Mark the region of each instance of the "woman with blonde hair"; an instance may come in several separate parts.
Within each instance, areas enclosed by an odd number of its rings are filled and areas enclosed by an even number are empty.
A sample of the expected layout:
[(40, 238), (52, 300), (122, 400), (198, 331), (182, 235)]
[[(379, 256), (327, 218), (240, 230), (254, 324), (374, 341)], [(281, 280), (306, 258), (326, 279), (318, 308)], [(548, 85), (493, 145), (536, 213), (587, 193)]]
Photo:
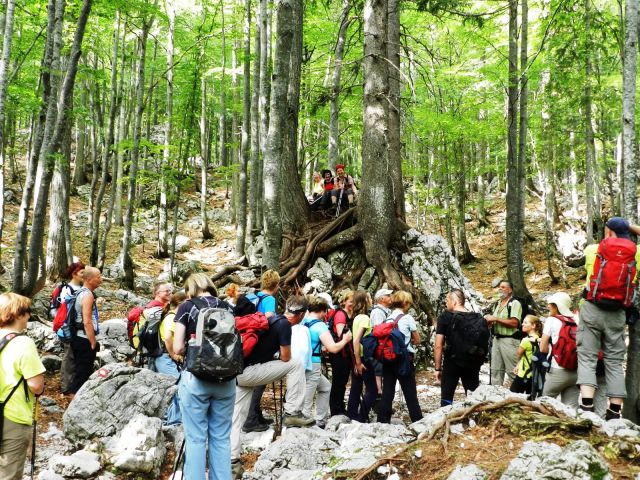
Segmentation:
[[(231, 478), (231, 457), (230, 437), (236, 390), (235, 379), (224, 382), (215, 383), (199, 379), (185, 369), (181, 374), (178, 393), (180, 409), (185, 435), (186, 452), (185, 456), (184, 479), (204, 479), (208, 456), (208, 480), (226, 480)], [(226, 302), (219, 300), (216, 296), (217, 292), (210, 278), (205, 273), (193, 273), (186, 279), (185, 286), (187, 299), (176, 311), (173, 347), (174, 355), (185, 355), (188, 339), (195, 335), (199, 311), (204, 308), (223, 308), (232, 312), (232, 307)]]
[(420, 340), (415, 319), (408, 313), (413, 301), (411, 293), (403, 291), (396, 291), (391, 298), (391, 313), (388, 321), (394, 321), (397, 325), (398, 330), (403, 334), (409, 355), (408, 362), (408, 372), (401, 371), (399, 362), (393, 364), (383, 363), (383, 389), (381, 401), (378, 413), (378, 423), (390, 423), (392, 410), (392, 404), (395, 393), (396, 382), (399, 382), (406, 402), (412, 423), (422, 419), (422, 413), (418, 402), (413, 358), (415, 354), (414, 346), (419, 344)]
[(0, 296), (0, 396), (5, 404), (0, 418), (2, 437), (0, 444), (0, 477), (4, 480), (21, 480), (27, 453), (32, 435), (33, 411), (36, 401), (35, 396), (41, 395), (44, 390), (44, 375), (45, 369), (38, 355), (36, 346), (32, 339), (22, 334), (26, 327), (31, 314), (31, 300), (15, 293), (5, 293)]

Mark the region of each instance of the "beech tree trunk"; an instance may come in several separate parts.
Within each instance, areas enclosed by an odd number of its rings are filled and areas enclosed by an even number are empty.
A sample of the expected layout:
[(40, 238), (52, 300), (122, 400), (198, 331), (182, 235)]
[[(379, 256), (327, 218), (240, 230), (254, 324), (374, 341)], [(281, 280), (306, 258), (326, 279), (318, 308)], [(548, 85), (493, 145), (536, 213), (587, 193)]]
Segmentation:
[(623, 172), (624, 184), (622, 208), (623, 216), (634, 224), (638, 224), (637, 172), (635, 130), (636, 78), (637, 71), (638, 27), (638, 0), (626, 0), (625, 5), (625, 39), (624, 50), (622, 124), (623, 164)]
[(339, 105), (341, 86), (340, 87), (342, 67), (347, 30), (350, 23), (349, 19), (349, 15), (351, 8), (351, 4), (350, 0), (343, 0), (342, 5), (342, 12), (340, 20), (340, 25), (334, 55), (334, 68), (332, 76), (332, 86), (330, 104), (329, 135), (328, 148), (328, 168), (334, 171), (336, 163), (339, 163)]
[(256, 25), (254, 44), (254, 53), (253, 84), (251, 102), (251, 165), (248, 206), (247, 233), (247, 243), (252, 243), (254, 236), (254, 232), (258, 231), (257, 212), (257, 205), (259, 200), (260, 190), (260, 173), (262, 168), (260, 158), (260, 140), (261, 136), (260, 129), (260, 108), (259, 101), (261, 88), (260, 84), (261, 80), (260, 68), (262, 63), (257, 59), (261, 59), (261, 24), (259, 21)]
[[(303, 190), (298, 168), (298, 125), (303, 39), (303, 19), (304, 15), (303, 4), (302, 0), (291, 0), (293, 23), (292, 42), (289, 65), (289, 80), (286, 104), (287, 108), (284, 135), (280, 184), (281, 202), (282, 228), (285, 233), (300, 234), (307, 229), (310, 210)], [(288, 246), (281, 251), (285, 256), (290, 250)]]
[(386, 280), (393, 289), (402, 287), (398, 273), (391, 266), (388, 248), (396, 227), (394, 198), (390, 176), (382, 173), (387, 171), (389, 160), (389, 147), (387, 135), (389, 102), (389, 67), (386, 59), (387, 51), (388, 2), (384, 0), (365, 0), (364, 9), (364, 75), (362, 159), (362, 188), (359, 195), (358, 208), (358, 218), (367, 261), (376, 268), (378, 275)]
[(461, 264), (467, 264), (471, 262), (475, 259), (471, 251), (467, 240), (465, 219), (466, 209), (465, 205), (466, 195), (466, 165), (464, 148), (460, 144), (458, 150), (459, 153), (458, 162), (457, 195), (457, 233), (459, 245), (458, 257)]
[(266, 268), (278, 269), (282, 242), (282, 230), (280, 192), (280, 173), (284, 160), (283, 155), (285, 151), (284, 146), (288, 107), (287, 99), (290, 75), (290, 62), (294, 31), (294, 0), (279, 0), (276, 5), (276, 11), (277, 37), (275, 49), (274, 68), (272, 79), (272, 89), (269, 126), (264, 161), (264, 212), (265, 238), (262, 263)]
[(153, 17), (143, 19), (141, 34), (139, 38), (138, 61), (138, 69), (136, 89), (136, 100), (131, 157), (131, 163), (129, 171), (129, 176), (127, 202), (127, 212), (124, 221), (124, 228), (122, 242), (122, 249), (120, 257), (120, 262), (123, 273), (123, 286), (130, 290), (134, 290), (134, 264), (130, 253), (134, 208), (136, 197), (136, 187), (139, 157), (142, 118), (144, 110), (144, 98), (146, 47), (147, 39), (153, 21)]
[[(44, 167), (34, 211), (29, 249), (29, 262), (25, 281), (22, 291), (32, 296), (44, 282), (43, 241), (49, 190), (53, 172), (53, 164), (52, 159), (60, 150), (64, 131), (71, 108), (71, 104), (83, 39), (86, 25), (91, 8), (92, 0), (84, 0), (79, 15), (73, 41), (70, 52), (67, 71), (60, 89), (60, 94), (56, 105), (52, 108), (51, 117), (52, 132), (49, 142), (44, 144), (41, 153), (41, 162)], [(62, 16), (60, 16), (60, 29), (62, 26)], [(60, 8), (56, 13), (62, 13)], [(60, 50), (58, 48), (58, 59)]]
[[(6, 171), (6, 163), (5, 156), (6, 150), (5, 146), (7, 139), (5, 132), (5, 106), (8, 78), (8, 68), (11, 54), (13, 30), (15, 5), (15, 0), (7, 0), (6, 5), (4, 28), (3, 29), (4, 36), (2, 53), (0, 57), (0, 245), (2, 241), (5, 213), (5, 205), (4, 198)], [(0, 273), (5, 271), (2, 262), (1, 253), (2, 249), (0, 247)]]
[[(169, 169), (171, 165), (171, 149), (173, 118), (173, 68), (174, 46), (175, 14), (175, 8), (172, 0), (168, 0), (165, 4), (165, 8), (168, 20), (167, 51), (166, 59), (167, 69), (166, 75), (167, 83), (165, 113), (165, 130), (162, 163), (163, 168)], [(160, 190), (158, 214), (159, 223), (158, 228), (158, 240), (156, 252), (157, 258), (166, 258), (168, 255), (168, 232), (167, 201), (168, 187), (167, 180), (165, 175), (160, 175)]]
[(400, 95), (401, 91), (400, 48), (400, 6), (401, 0), (388, 0), (387, 58), (390, 64), (388, 68), (389, 80), (389, 98), (390, 104), (388, 112), (389, 174), (391, 179), (393, 200), (395, 207), (395, 217), (405, 220), (405, 201), (402, 174), (401, 141)]
[(241, 136), (239, 176), (238, 183), (239, 188), (238, 196), (237, 224), (235, 249), (237, 257), (242, 257), (245, 252), (245, 245), (247, 221), (247, 169), (249, 161), (250, 139), (250, 120), (253, 120), (251, 109), (251, 81), (250, 76), (251, 72), (250, 67), (251, 53), (250, 48), (251, 36), (250, 32), (251, 26), (251, 0), (245, 0), (245, 16), (243, 36), (244, 49), (243, 68), (243, 116)]

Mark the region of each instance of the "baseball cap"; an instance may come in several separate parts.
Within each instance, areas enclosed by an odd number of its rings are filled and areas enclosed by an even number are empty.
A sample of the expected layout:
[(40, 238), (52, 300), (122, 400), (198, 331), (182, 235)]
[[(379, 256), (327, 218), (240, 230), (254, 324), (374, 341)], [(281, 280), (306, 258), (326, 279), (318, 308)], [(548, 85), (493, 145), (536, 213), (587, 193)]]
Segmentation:
[(612, 217), (606, 222), (606, 227), (617, 234), (615, 235), (620, 238), (629, 238), (629, 223), (626, 219), (619, 217)]
[(374, 299), (377, 300), (382, 297), (385, 296), (391, 295), (393, 292), (393, 290), (387, 289), (379, 289), (375, 294)]

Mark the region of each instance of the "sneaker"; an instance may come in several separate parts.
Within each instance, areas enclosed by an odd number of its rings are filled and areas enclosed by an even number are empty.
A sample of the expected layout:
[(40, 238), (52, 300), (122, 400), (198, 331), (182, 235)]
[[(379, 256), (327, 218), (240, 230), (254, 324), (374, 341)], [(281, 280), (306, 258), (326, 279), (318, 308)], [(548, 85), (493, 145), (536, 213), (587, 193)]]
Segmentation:
[(235, 480), (241, 480), (243, 476), (244, 470), (242, 463), (240, 460), (232, 460), (231, 462), (232, 478)]
[(285, 413), (283, 425), (291, 427), (304, 427), (311, 426), (315, 424), (315, 420), (302, 414), (301, 412), (295, 412), (292, 414)]
[(245, 423), (245, 424), (242, 428), (243, 432), (247, 433), (252, 432), (263, 432), (269, 429), (269, 424), (256, 422), (256, 423), (249, 424)]
[(260, 424), (269, 425), (274, 423), (274, 419), (270, 417), (264, 417), (261, 411), (260, 414), (258, 416), (258, 421)]
[(608, 408), (607, 408), (605, 416), (605, 421), (607, 421), (615, 419), (619, 419), (621, 418), (621, 414), (620, 412), (616, 412)]

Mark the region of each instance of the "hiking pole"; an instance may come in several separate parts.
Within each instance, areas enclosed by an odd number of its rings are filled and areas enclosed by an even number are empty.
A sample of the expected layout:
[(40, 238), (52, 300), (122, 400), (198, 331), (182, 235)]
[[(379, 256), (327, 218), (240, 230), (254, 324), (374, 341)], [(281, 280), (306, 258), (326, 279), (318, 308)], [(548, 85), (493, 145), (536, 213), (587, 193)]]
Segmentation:
[(277, 400), (276, 393), (276, 383), (275, 380), (272, 384), (273, 408), (274, 407), (275, 426), (275, 430), (277, 434), (280, 430), (278, 416)]
[(339, 216), (341, 208), (341, 204), (343, 196), (344, 188), (346, 182), (344, 181), (343, 180), (343, 184), (340, 190), (339, 198), (338, 198), (336, 214), (336, 218)]
[(283, 385), (283, 381), (281, 378), (279, 383), (280, 389), (280, 415), (281, 423), (279, 433), (280, 434), (282, 430), (282, 427), (284, 423), (284, 402)]
[(175, 475), (177, 471), (177, 469), (180, 464), (181, 459), (183, 458), (185, 447), (185, 443), (186, 439), (184, 438), (183, 438), (180, 449), (175, 461), (173, 470), (171, 478), (171, 480), (175, 480)]
[(32, 443), (31, 462), (31, 472), (30, 476), (32, 480), (34, 479), (35, 467), (36, 444), (37, 430), (38, 408), (38, 396), (35, 399), (35, 406), (33, 424)]

